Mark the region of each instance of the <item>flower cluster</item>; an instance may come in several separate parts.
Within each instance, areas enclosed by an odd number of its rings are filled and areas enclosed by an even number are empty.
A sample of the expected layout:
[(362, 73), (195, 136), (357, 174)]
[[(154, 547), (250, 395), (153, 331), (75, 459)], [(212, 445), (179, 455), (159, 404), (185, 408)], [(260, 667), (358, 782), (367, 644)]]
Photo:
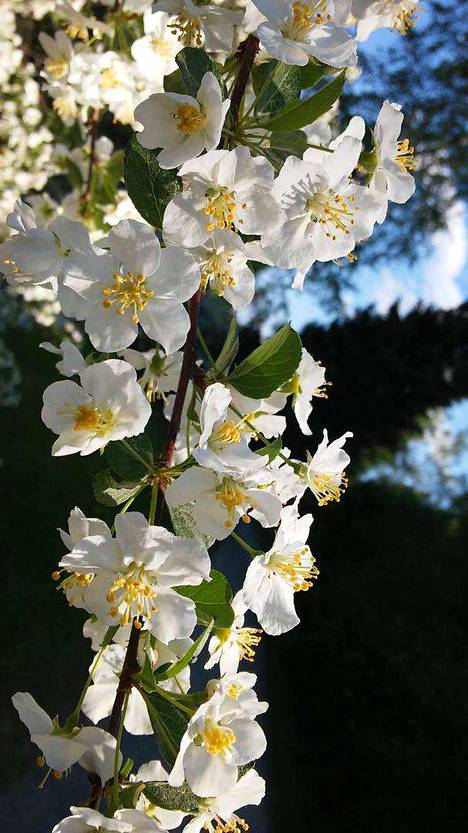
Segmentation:
[[(50, 12), (61, 28), (41, 32), (43, 93), (50, 114), (80, 137), (73, 147), (57, 138), (50, 159), (75, 182), (60, 204), (46, 197), (17, 199), (5, 221), (12, 234), (0, 245), (0, 269), (12, 291), (48, 290), (65, 319), (88, 339), (93, 350), (86, 355), (73, 341), (40, 345), (56, 356), (59, 378), (44, 390), (42, 420), (55, 436), (52, 455), (103, 453), (106, 465), (93, 482), (94, 498), (116, 511), (112, 526), (75, 508), (70, 513), (53, 579), (69, 605), (87, 611), (84, 633), (95, 654), (74, 711), (63, 720), (49, 718), (28, 693), (14, 694), (13, 703), (40, 752), (37, 763), (58, 779), (76, 763), (92, 773), (91, 795), (54, 827), (54, 833), (201, 831), (228, 833), (249, 829), (237, 810), (261, 802), (266, 784), (253, 767), (267, 746), (259, 718), (268, 708), (255, 694), (256, 675), (250, 671), (263, 633), (278, 637), (298, 625), (297, 594), (312, 588), (320, 575), (309, 544), (312, 516), (303, 506), (323, 507), (340, 499), (347, 485), (349, 431), (330, 441), (326, 428), (317, 440), (309, 423), (315, 401), (329, 394), (325, 367), (302, 347), (299, 335), (287, 324), (241, 361), (235, 313), (254, 301), (256, 262), (292, 270), (293, 287), (300, 290), (314, 263), (349, 258), (385, 219), (389, 202), (405, 203), (414, 191), (412, 146), (400, 135), (403, 119), (400, 106), (385, 100), (373, 129), (357, 116), (333, 139), (326, 121), (357, 58), (357, 43), (378, 25), (409, 29), (416, 3), (328, 0), (256, 0), (240, 8), (181, 0), (160, 0), (150, 9), (141, 1), (93, 2), (32, 3), (33, 18)], [(227, 309), (232, 319), (221, 352), (213, 357), (200, 327), (200, 307), (214, 303)], [(240, 580), (234, 596), (227, 579), (211, 564), (211, 545), (229, 537), (238, 548)], [(137, 769), (122, 754), (124, 734), (155, 735), (161, 757)], [(122, 155), (98, 129), (107, 117), (135, 128), (125, 149), (124, 176), (128, 194), (121, 191)], [(284, 444), (283, 436), (291, 416), (312, 445), (298, 460)], [(200, 656), (210, 676), (201, 692), (191, 686), (191, 664)], [(243, 531), (252, 524), (263, 527), (261, 551)], [(163, 434), (154, 446), (153, 416)]]

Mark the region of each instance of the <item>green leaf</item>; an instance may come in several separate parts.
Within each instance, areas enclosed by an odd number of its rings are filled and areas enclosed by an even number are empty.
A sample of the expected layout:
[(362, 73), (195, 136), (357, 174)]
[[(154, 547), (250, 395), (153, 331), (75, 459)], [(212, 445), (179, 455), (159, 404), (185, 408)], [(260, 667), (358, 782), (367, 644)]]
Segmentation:
[(255, 93), (258, 97), (255, 106), (255, 113), (260, 124), (268, 120), (272, 115), (299, 98), (301, 90), (300, 72), (298, 67), (286, 65), (274, 60), (254, 66), (252, 73), (252, 79)]
[(214, 619), (215, 626), (222, 629), (230, 627), (234, 619), (234, 612), (231, 606), (232, 596), (232, 590), (225, 577), (218, 571), (212, 570), (210, 574), (211, 581), (204, 581), (196, 587), (178, 587), (174, 589), (182, 595), (191, 599), (195, 602), (198, 619), (201, 624), (208, 624)]
[(278, 132), (272, 133), (270, 138), (269, 147), (262, 148), (262, 152), (269, 160), (277, 172), (279, 172), (285, 161), (288, 156), (293, 155), (301, 158), (309, 146), (307, 139), (306, 134), (301, 131), (296, 131), (292, 132)]
[(164, 88), (165, 92), (170, 92), (180, 94), (186, 94), (186, 89), (182, 75), (181, 71), (178, 69), (170, 74), (164, 77)]
[(212, 62), (204, 50), (192, 47), (185, 47), (176, 55), (176, 62), (180, 70), (188, 94), (195, 98), (199, 89), (201, 81), (205, 73), (209, 71), (213, 72), (213, 66)]
[(264, 398), (270, 395), (292, 377), (298, 366), (301, 358), (302, 344), (299, 336), (287, 323), (275, 334), (249, 355), (228, 377), (229, 382), (242, 394), (254, 398)]
[(270, 463), (277, 457), (280, 452), (282, 448), (282, 440), (281, 435), (268, 445), (256, 451), (257, 454), (262, 455), (268, 456), (269, 461)]
[(126, 440), (109, 443), (106, 447), (104, 453), (104, 457), (106, 461), (110, 466), (115, 474), (127, 481), (132, 481), (141, 480), (148, 472), (148, 467), (152, 468), (153, 462), (153, 451), (150, 437), (145, 432), (137, 436), (124, 439)]
[(144, 788), (144, 784), (140, 783), (136, 783), (131, 786), (120, 789), (119, 794), (119, 808), (130, 809), (134, 809)]
[(153, 670), (152, 665), (147, 653), (145, 653), (145, 657), (144, 664), (140, 671), (137, 674), (133, 675), (133, 679), (137, 682), (141, 684), (147, 693), (153, 693), (156, 689), (156, 683)]
[(107, 205), (115, 200), (116, 193), (123, 174), (123, 151), (116, 151), (106, 163), (99, 163), (94, 166), (91, 183), (91, 196), (95, 203), (99, 205)]
[(160, 671), (156, 670), (154, 673), (154, 679), (159, 682), (177, 676), (191, 661), (196, 655), (198, 651), (202, 649), (212, 630), (214, 624), (213, 620), (202, 632), (182, 657), (168, 669), (164, 671)]
[(308, 98), (290, 104), (264, 124), (265, 128), (272, 131), (283, 131), (298, 130), (312, 123), (329, 110), (340, 95), (344, 86), (346, 73), (344, 69), (339, 75)]
[(157, 692), (149, 693), (141, 692), (142, 696), (145, 701), (150, 719), (159, 749), (167, 764), (172, 768), (178, 753), (181, 740), (185, 732), (188, 722), (188, 716), (174, 704)]
[(156, 806), (168, 810), (179, 810), (186, 813), (195, 813), (198, 809), (200, 800), (191, 790), (186, 782), (180, 787), (172, 787), (163, 781), (155, 781), (153, 782), (147, 782), (144, 786), (144, 794), (149, 801)]
[(336, 74), (336, 69), (323, 64), (316, 64), (310, 61), (307, 65), (299, 68), (300, 76), (301, 88), (310, 88), (315, 86), (324, 75)]
[(114, 477), (110, 468), (97, 472), (94, 478), (93, 483), (93, 493), (96, 500), (100, 503), (106, 506), (114, 507), (124, 503), (136, 494), (143, 485), (141, 481), (136, 482), (128, 481), (117, 481)]
[(206, 535), (200, 531), (193, 513), (192, 503), (188, 503), (175, 507), (168, 507), (172, 523), (174, 533), (177, 535), (190, 538), (193, 538), (202, 543), (209, 549), (213, 544), (215, 539)]
[(215, 362), (215, 366), (214, 371), (216, 375), (222, 373), (231, 363), (237, 355), (239, 348), (239, 342), (236, 316), (234, 315), (231, 319), (224, 344)]
[(157, 159), (158, 152), (154, 150), (148, 150), (142, 147), (135, 135), (126, 147), (124, 161), (124, 177), (128, 193), (133, 203), (143, 218), (157, 229), (162, 230), (163, 217), (165, 209), (170, 200), (181, 190), (181, 183), (174, 170), (162, 170), (159, 166)]

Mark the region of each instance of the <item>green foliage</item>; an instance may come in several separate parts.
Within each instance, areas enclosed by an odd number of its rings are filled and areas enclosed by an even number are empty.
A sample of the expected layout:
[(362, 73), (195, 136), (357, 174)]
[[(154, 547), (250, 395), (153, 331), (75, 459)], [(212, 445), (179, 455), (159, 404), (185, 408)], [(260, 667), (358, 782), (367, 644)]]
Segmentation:
[(302, 347), (300, 337), (287, 323), (275, 334), (249, 355), (228, 377), (229, 381), (241, 394), (254, 398), (264, 398), (270, 395), (283, 384), (290, 380), (299, 365)]
[(149, 716), (159, 749), (167, 764), (172, 768), (178, 753), (181, 740), (186, 730), (188, 719), (187, 714), (178, 707), (175, 702), (156, 692), (149, 693), (141, 692), (146, 704)]
[(207, 625), (214, 620), (216, 628), (229, 628), (234, 620), (234, 613), (231, 606), (232, 592), (230, 585), (224, 576), (216, 570), (212, 570), (210, 574), (211, 581), (203, 581), (199, 586), (181, 587), (174, 588), (182, 595), (195, 601), (198, 622)]
[(123, 152), (119, 150), (112, 154), (109, 160), (103, 163), (96, 163), (94, 166), (91, 181), (91, 201), (96, 205), (105, 206), (114, 202), (117, 189), (123, 175)]
[(214, 539), (200, 532), (193, 511), (191, 503), (173, 507), (168, 507), (174, 533), (178, 535), (190, 538), (194, 538), (202, 543), (208, 548), (214, 543)]
[(290, 103), (296, 101), (299, 97), (301, 89), (300, 71), (298, 67), (286, 65), (273, 60), (254, 66), (252, 73), (252, 81), (257, 99), (255, 105), (255, 114), (260, 125), (267, 122), (271, 116), (284, 108)]
[(282, 439), (279, 435), (275, 440), (261, 448), (257, 450), (256, 454), (259, 454), (263, 456), (267, 456), (270, 463), (277, 457), (280, 452), (282, 448)]
[(171, 787), (165, 782), (154, 781), (156, 782), (147, 782), (144, 786), (144, 795), (153, 804), (167, 810), (179, 810), (188, 813), (195, 813), (199, 807), (200, 800), (192, 791), (186, 782), (180, 787)]
[(144, 484), (140, 481), (136, 482), (128, 481), (120, 481), (116, 480), (110, 468), (97, 472), (94, 478), (93, 483), (93, 493), (96, 500), (100, 503), (110, 507), (114, 507), (122, 504), (137, 494)]
[(214, 370), (215, 374), (220, 374), (228, 368), (237, 355), (239, 348), (239, 342), (236, 316), (234, 315), (231, 319), (223, 346), (216, 360)]
[(306, 99), (291, 103), (267, 121), (264, 126), (270, 131), (295, 131), (312, 123), (327, 112), (339, 97), (343, 89), (347, 70), (343, 70), (338, 76)]
[(158, 151), (142, 148), (135, 135), (128, 144), (125, 151), (124, 166), (124, 177), (128, 194), (136, 208), (145, 220), (158, 230), (162, 230), (163, 217), (165, 209), (170, 200), (181, 190), (181, 184), (174, 170), (165, 170), (161, 169), (157, 160)]
[(186, 47), (177, 54), (176, 59), (187, 93), (193, 97), (196, 98), (200, 84), (205, 73), (210, 71), (213, 72), (213, 63), (204, 50), (192, 47)]
[(104, 453), (104, 458), (116, 475), (126, 481), (134, 481), (139, 480), (148, 473), (149, 468), (153, 466), (153, 451), (151, 439), (147, 433), (143, 433), (137, 436), (128, 438), (122, 441), (111, 442), (106, 447)]
[(318, 82), (322, 78), (326, 75), (332, 74), (336, 74), (337, 70), (335, 68), (327, 66), (323, 64), (317, 64), (311, 61), (307, 65), (299, 68), (301, 86), (303, 89), (314, 87)]
[(156, 670), (154, 673), (155, 680), (159, 682), (176, 677), (192, 660), (204, 646), (213, 628), (214, 620), (213, 620), (201, 633), (182, 657), (165, 671), (160, 671)]

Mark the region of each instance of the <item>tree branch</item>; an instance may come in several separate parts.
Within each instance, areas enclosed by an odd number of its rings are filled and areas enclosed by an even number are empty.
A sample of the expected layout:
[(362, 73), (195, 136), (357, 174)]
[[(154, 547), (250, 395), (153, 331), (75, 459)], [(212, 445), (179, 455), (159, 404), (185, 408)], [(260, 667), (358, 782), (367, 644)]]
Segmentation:
[(86, 208), (91, 196), (91, 189), (94, 166), (96, 161), (97, 126), (100, 112), (99, 108), (95, 108), (91, 116), (88, 124), (89, 128), (89, 140), (90, 138), (89, 155), (88, 168), (85, 188), (82, 195), (82, 199), (83, 207)]
[(259, 48), (259, 41), (257, 37), (251, 34), (247, 38), (239, 47), (239, 51), (241, 55), (239, 71), (232, 92), (231, 96), (230, 115), (233, 126), (237, 126), (239, 115), (239, 111), (255, 58)]

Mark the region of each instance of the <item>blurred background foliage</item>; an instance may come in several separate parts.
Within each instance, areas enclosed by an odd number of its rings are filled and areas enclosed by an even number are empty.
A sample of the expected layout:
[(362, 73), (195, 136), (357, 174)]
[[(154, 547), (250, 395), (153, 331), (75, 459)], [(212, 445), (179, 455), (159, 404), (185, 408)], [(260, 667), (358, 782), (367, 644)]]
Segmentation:
[[(258, 815), (255, 833), (358, 833), (437, 833), (466, 830), (468, 784), (467, 635), (466, 603), (468, 530), (466, 436), (440, 426), (448, 410), (468, 399), (468, 304), (445, 310), (418, 306), (403, 314), (397, 303), (381, 315), (371, 308), (346, 313), (342, 300), (365, 265), (429, 257), (434, 233), (444, 229), (451, 208), (465, 196), (462, 161), (464, 65), (462, 44), (467, 21), (461, 4), (426, 1), (419, 26), (405, 38), (396, 37), (381, 51), (370, 43), (361, 56), (362, 74), (343, 99), (338, 120), (345, 124), (349, 115), (362, 114), (371, 125), (385, 96), (404, 105), (408, 131), (418, 153), (417, 193), (409, 205), (391, 207), (389, 220), (361, 249), (358, 263), (350, 267), (315, 266), (302, 299), (303, 345), (326, 366), (332, 385), (328, 398), (314, 405), (310, 443), (292, 425), (284, 442), (299, 456), (316, 443), (324, 424), (332, 437), (352, 429), (350, 486), (342, 501), (315, 512), (311, 543), (321, 574), (315, 589), (298, 597), (301, 628), (259, 647), (259, 667), (271, 704), (268, 718), (270, 783), (266, 817)], [(1, 529), (4, 569), (2, 673), (6, 698), (15, 690), (30, 690), (51, 713), (67, 709), (81, 684), (91, 655), (80, 633), (81, 612), (69, 611), (50, 578), (61, 549), (56, 531), (76, 503), (89, 515), (106, 514), (92, 498), (91, 477), (100, 466), (98, 457), (50, 459), (51, 436), (39, 420), (42, 391), (54, 379), (53, 357), (36, 348), (41, 341), (60, 341), (63, 323), (37, 324), (23, 300), (5, 295), (0, 315), (1, 482), (3, 499)], [(66, 784), (49, 785), (48, 798), (38, 811), (38, 795), (23, 788), (40, 780), (34, 768), (34, 752), (6, 702), (1, 719), (5, 741), (3, 781), (9, 791), (11, 821), (21, 830), (48, 833), (47, 823), (65, 813), (68, 797)], [(264, 330), (288, 317), (284, 299), (291, 275), (264, 269), (259, 275), (260, 297), (242, 332), (242, 349), (245, 354), (258, 344)], [(228, 308), (220, 301), (206, 306), (202, 326), (214, 351), (220, 345)], [(327, 315), (307, 317), (313, 301)], [(230, 568), (239, 581), (244, 562)], [(21, 793), (22, 815), (18, 822), (18, 797)]]

